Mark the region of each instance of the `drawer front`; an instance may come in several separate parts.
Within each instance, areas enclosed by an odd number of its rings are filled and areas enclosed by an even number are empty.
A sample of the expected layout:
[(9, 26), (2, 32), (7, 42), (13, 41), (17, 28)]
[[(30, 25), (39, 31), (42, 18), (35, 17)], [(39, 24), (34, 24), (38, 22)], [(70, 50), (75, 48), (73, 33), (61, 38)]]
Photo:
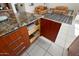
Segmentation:
[(20, 43), (24, 41), (23, 37), (21, 36), (19, 36), (19, 37), (8, 45), (9, 48), (13, 50), (15, 50), (15, 49)]
[[(18, 46), (15, 47), (17, 48), (12, 47), (11, 49), (11, 47), (9, 48), (10, 52), (9, 51), (10, 55), (15, 55), (13, 56), (20, 55), (22, 52), (26, 47), (24, 43), (25, 42), (21, 42)], [(12, 49), (13, 48), (15, 49)]]
[(9, 52), (10, 51), (6, 51), (8, 50), (4, 48), (0, 48), (0, 56), (5, 56), (10, 55)]
[[(20, 37), (18, 36), (21, 36), (26, 35), (26, 39), (27, 37), (29, 40), (28, 36), (29, 38), (27, 28), (25, 27), (21, 27), (23, 28), (19, 28), (19, 29), (8, 34), (0, 37), (0, 47), (6, 47), (11, 43), (16, 40), (18, 40), (16, 39)], [(4, 41), (4, 45), (3, 43)]]
[(27, 35), (23, 35), (23, 38), (25, 43), (24, 43), (27, 49), (30, 45), (30, 41), (28, 36)]
[[(22, 36), (20, 36), (14, 41), (10, 44), (9, 44), (8, 48), (12, 51), (13, 51), (14, 55), (19, 55), (25, 48), (29, 47), (29, 42), (26, 38), (25, 40), (26, 36), (24, 35)], [(11, 53), (12, 53), (12, 52), (11, 51)]]
[(14, 51), (16, 55), (18, 55), (22, 53), (22, 52), (26, 47), (24, 43), (25, 42), (21, 42), (16, 48)]
[(0, 37), (0, 49), (4, 48), (6, 44), (4, 43), (7, 41), (4, 41), (8, 38), (4, 37)]
[(2, 39), (5, 44), (5, 48), (6, 47), (12, 42), (16, 40), (20, 35), (18, 31), (14, 31), (14, 32), (8, 34), (4, 36), (2, 36)]

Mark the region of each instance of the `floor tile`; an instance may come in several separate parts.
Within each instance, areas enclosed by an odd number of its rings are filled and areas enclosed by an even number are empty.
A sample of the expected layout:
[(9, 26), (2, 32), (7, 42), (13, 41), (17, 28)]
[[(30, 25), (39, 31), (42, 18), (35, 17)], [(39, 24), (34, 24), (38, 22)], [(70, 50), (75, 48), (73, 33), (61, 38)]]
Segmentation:
[(29, 56), (26, 51), (20, 56)]
[(77, 37), (73, 36), (70, 36), (70, 34), (67, 38), (66, 36), (66, 40), (65, 47), (66, 49), (70, 46), (75, 39)]
[(39, 37), (41, 38), (38, 38), (38, 44), (37, 42), (38, 45), (46, 50), (50, 47), (51, 43), (49, 40), (43, 37)]
[(63, 51), (63, 56), (68, 56), (68, 51), (69, 50), (65, 49)]
[(38, 44), (34, 43), (27, 49), (27, 53), (29, 53), (32, 49), (33, 51), (34, 47)]
[(66, 40), (65, 36), (64, 36), (60, 35), (62, 36), (57, 37), (57, 39), (55, 43), (56, 44), (57, 44), (62, 47), (63, 47), (64, 49), (65, 45), (67, 38)]
[(55, 56), (62, 56), (63, 52), (63, 48), (55, 44), (52, 44), (48, 50), (49, 53)]
[(50, 56), (52, 55), (47, 52), (44, 56)]
[(23, 54), (20, 56), (30, 56), (27, 54)]
[(44, 55), (46, 51), (41, 48), (37, 45), (36, 45), (33, 50), (32, 49), (29, 53), (30, 56), (43, 56)]
[(26, 50), (22, 56), (29, 56), (27, 55), (32, 56), (44, 56), (42, 55), (47, 56), (63, 56), (61, 55), (66, 56), (67, 54), (67, 53), (64, 49), (64, 48), (60, 46), (55, 43), (52, 42), (46, 38), (42, 36), (38, 38), (27, 50), (27, 52)]
[(58, 34), (56, 39), (55, 43), (63, 47), (65, 46), (65, 44), (66, 38), (65, 38), (67, 35), (68, 29), (67, 31), (67, 26), (66, 25), (62, 25)]

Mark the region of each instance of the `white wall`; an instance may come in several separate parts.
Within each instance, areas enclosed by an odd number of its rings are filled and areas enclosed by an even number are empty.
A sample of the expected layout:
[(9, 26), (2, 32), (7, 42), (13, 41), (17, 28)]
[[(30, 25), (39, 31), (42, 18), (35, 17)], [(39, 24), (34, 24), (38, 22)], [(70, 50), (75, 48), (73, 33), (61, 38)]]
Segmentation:
[[(62, 5), (67, 6), (68, 6), (68, 8), (72, 10), (77, 11), (79, 10), (79, 4), (77, 3), (45, 3), (48, 8), (53, 8), (57, 6), (64, 6)], [(34, 5), (32, 6), (30, 6), (30, 3), (26, 3), (25, 6), (26, 11), (29, 12), (33, 13), (35, 7), (39, 5), (44, 5), (44, 3), (34, 3)]]
[[(25, 3), (17, 3), (17, 6), (18, 12), (21, 12), (25, 11)], [(21, 5), (22, 5), (22, 6), (21, 7)]]
[(39, 5), (45, 5), (42, 3), (34, 3), (34, 5), (32, 6), (29, 5), (32, 3), (27, 3), (25, 4), (26, 12), (34, 13), (34, 8)]
[(53, 8), (57, 6), (68, 6), (68, 9), (74, 10), (75, 12), (74, 16), (76, 14), (79, 9), (79, 3), (51, 3), (47, 4), (49, 3), (45, 4), (50, 8)]
[[(68, 6), (68, 8), (75, 11), (75, 15), (76, 13), (79, 9), (79, 3), (45, 3), (45, 5), (49, 8), (53, 8), (57, 6), (64, 6), (62, 5), (67, 6)], [(44, 3), (34, 3), (33, 7), (32, 5), (31, 7), (31, 3), (18, 3), (18, 7), (19, 11), (20, 12), (24, 11), (32, 13), (34, 12), (34, 8), (39, 5), (44, 5)], [(24, 4), (23, 5), (21, 8), (20, 4)]]
[(75, 8), (76, 4), (74, 3), (48, 3), (50, 4), (46, 4), (49, 8), (53, 8), (57, 6), (64, 6), (62, 5), (67, 6), (68, 6), (68, 8), (73, 10)]

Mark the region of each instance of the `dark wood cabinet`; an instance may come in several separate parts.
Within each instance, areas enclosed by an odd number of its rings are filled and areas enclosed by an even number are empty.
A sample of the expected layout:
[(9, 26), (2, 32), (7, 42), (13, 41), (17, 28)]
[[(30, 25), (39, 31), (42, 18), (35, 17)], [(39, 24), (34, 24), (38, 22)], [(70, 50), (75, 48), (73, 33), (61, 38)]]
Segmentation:
[(40, 27), (40, 31), (41, 35), (42, 35), (54, 42), (55, 42), (57, 35), (61, 26), (61, 23), (59, 23), (52, 21), (42, 18), (41, 18), (40, 22), (41, 26)]
[(28, 32), (27, 28), (26, 27), (22, 27), (6, 35), (0, 37), (0, 55), (20, 55), (25, 49), (29, 47), (30, 43)]

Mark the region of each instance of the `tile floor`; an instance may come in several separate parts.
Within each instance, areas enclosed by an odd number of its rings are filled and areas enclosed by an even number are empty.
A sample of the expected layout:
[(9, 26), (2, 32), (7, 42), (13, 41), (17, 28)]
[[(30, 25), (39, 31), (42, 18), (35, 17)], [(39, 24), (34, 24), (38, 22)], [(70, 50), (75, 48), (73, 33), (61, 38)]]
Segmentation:
[(57, 45), (57, 44), (54, 43), (42, 36), (40, 36), (27, 50), (21, 55), (24, 56), (60, 56), (67, 55), (67, 51), (63, 48), (62, 47)]

